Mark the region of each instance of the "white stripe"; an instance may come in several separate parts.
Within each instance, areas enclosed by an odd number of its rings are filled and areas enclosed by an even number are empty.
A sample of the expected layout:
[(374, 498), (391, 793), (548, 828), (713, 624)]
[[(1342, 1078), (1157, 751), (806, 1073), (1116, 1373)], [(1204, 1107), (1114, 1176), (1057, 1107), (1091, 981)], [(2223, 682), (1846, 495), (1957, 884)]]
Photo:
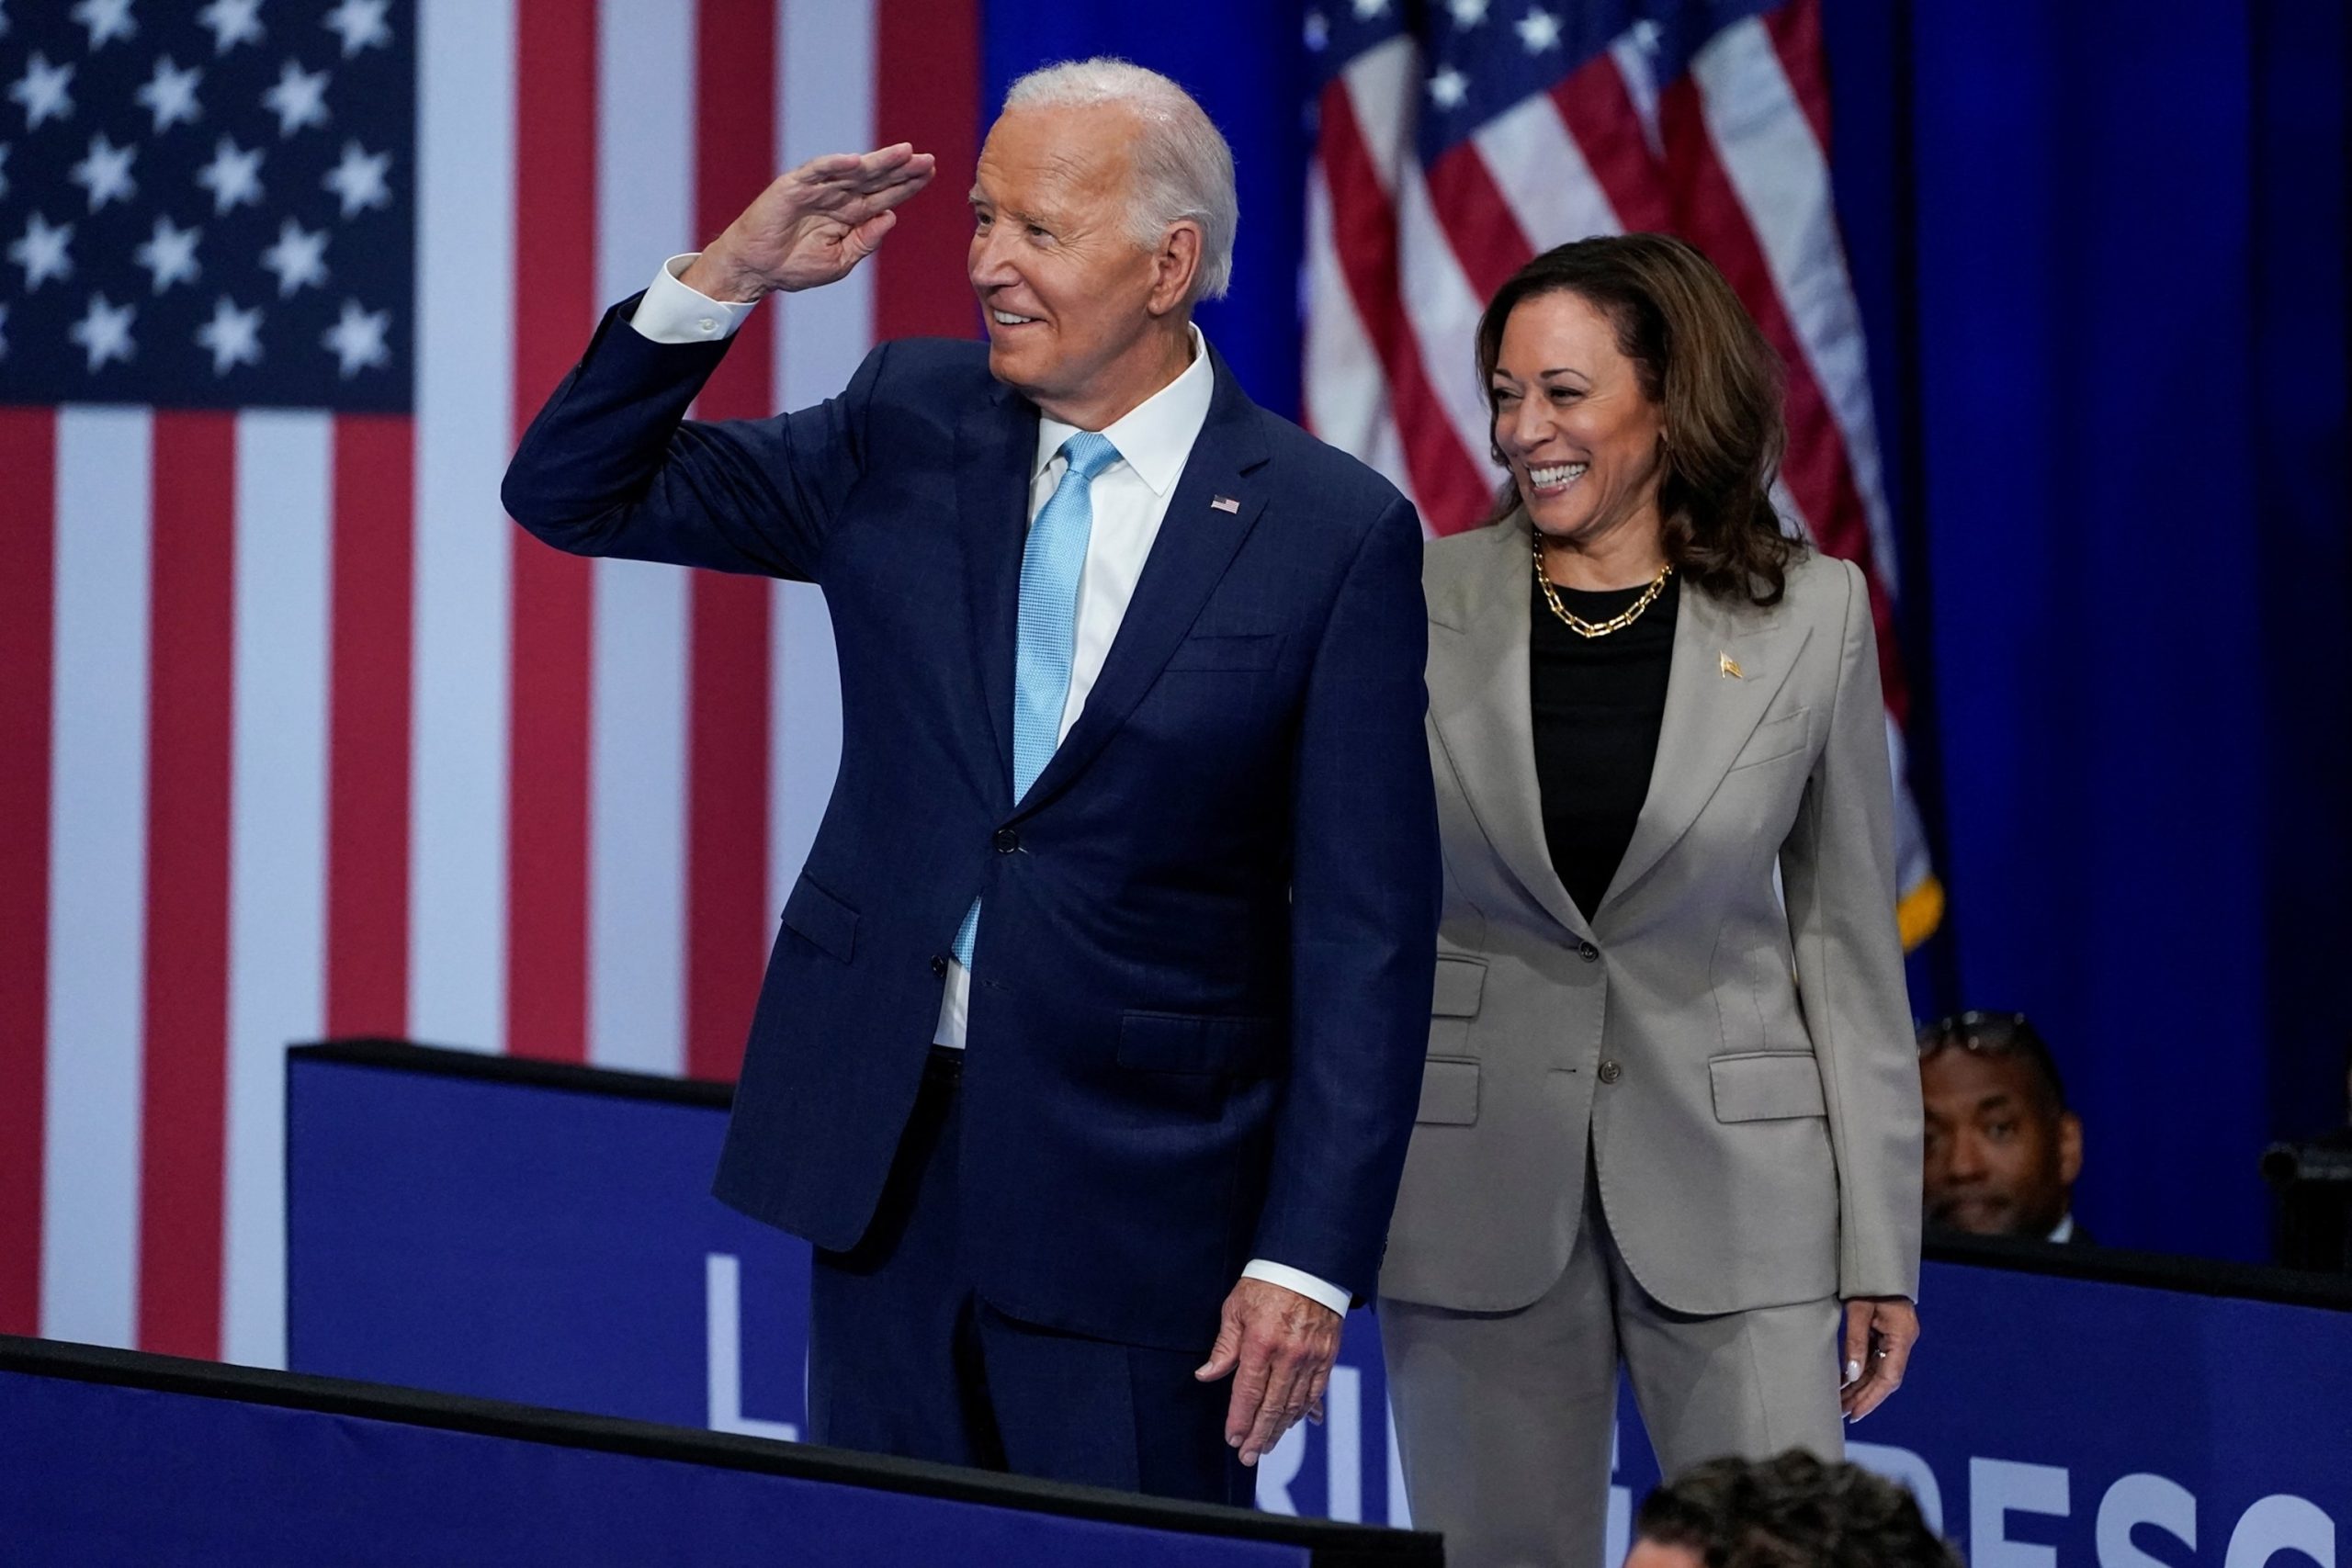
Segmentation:
[(1398, 172), (1411, 152), (1410, 133), (1417, 120), (1420, 64), (1419, 49), (1410, 38), (1399, 35), (1360, 56), (1349, 65), (1341, 76), (1358, 125), (1360, 137), (1385, 197), (1394, 197)]
[(511, 525), (501, 517), (496, 494), (511, 444), (514, 23), (510, 0), (421, 0), (415, 552), (415, 684), (410, 1029), (419, 1039), (496, 1050), (503, 1036)]
[[(829, 616), (820, 592), (806, 584), (777, 583), (773, 590), (771, 626), (769, 831), (770, 910), (779, 909), (805, 861), (836, 780), (841, 747), (838, 665)], [(778, 0), (778, 167), (785, 170), (830, 151), (861, 150), (879, 139), (874, 122), (875, 47), (873, 7), (831, 5), (822, 0)], [(775, 403), (779, 409), (803, 408), (844, 388), (874, 340), (873, 270), (864, 265), (826, 289), (781, 297), (775, 365)], [(961, 191), (932, 190), (924, 200), (961, 199)]]
[(1895, 556), (1873, 423), (1865, 339), (1837, 226), (1829, 168), (1762, 21), (1751, 19), (1724, 30), (1701, 51), (1692, 63), (1704, 117), (1719, 156), (1758, 240), (1806, 359), (1842, 435), (1869, 525), (1877, 575), (1891, 592), (1895, 587)]
[[(778, 0), (777, 168), (789, 169), (822, 153), (864, 150), (874, 141), (875, 6), (843, 6), (831, 0)], [(864, 265), (826, 288), (781, 296), (771, 304), (780, 309), (775, 365), (775, 407), (792, 410), (831, 396), (844, 387), (873, 342), (873, 268)], [(933, 187), (921, 200), (959, 206), (966, 193)], [(942, 289), (963, 287), (949, 278), (940, 278)]]
[(150, 622), (152, 423), (144, 411), (67, 407), (58, 414), (48, 1024), (40, 1332), (46, 1337), (130, 1347), (135, 1336), (142, 1083), (143, 967)]
[(1490, 468), (1489, 412), (1476, 370), (1475, 340), (1483, 303), (1464, 275), (1457, 255), (1432, 207), (1420, 166), (1417, 164), (1400, 172), (1397, 197), (1401, 304), (1427, 379), (1453, 432), (1478, 473), (1486, 474)]
[(1486, 125), (1473, 137), (1477, 151), (1535, 253), (1587, 236), (1622, 232), (1623, 225), (1549, 94), (1535, 94)]
[(333, 418), (314, 412), (255, 412), (237, 423), (226, 1100), (222, 1351), (225, 1360), (281, 1367), (285, 1359), (283, 1120), (286, 1046), (320, 1036), (323, 1024), (330, 566)]
[[(594, 562), (590, 781), (589, 1056), (597, 1065), (673, 1074), (683, 1068), (688, 608), (689, 579), (675, 567), (602, 558)], [(599, 33), (598, 298), (615, 301), (645, 288), (664, 257), (694, 246), (694, 11), (669, 0), (605, 0)]]
[[(1320, 439), (1371, 463), (1409, 495), (1411, 490), (1399, 443), (1395, 440), (1388, 387), (1374, 344), (1366, 330), (1337, 252), (1334, 212), (1328, 169), (1319, 159), (1309, 167), (1306, 255), (1307, 300), (1303, 393), (1308, 424)], [(1395, 466), (1386, 468), (1374, 461), (1374, 453), (1385, 446)]]

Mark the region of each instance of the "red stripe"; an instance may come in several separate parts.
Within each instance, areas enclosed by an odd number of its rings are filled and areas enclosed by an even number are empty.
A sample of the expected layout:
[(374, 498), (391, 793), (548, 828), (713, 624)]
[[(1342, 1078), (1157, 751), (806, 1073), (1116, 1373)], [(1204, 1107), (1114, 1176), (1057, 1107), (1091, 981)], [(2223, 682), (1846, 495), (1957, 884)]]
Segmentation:
[(326, 1021), (333, 1035), (404, 1034), (406, 1022), (413, 617), (413, 428), (406, 417), (345, 415), (334, 419), (329, 760)]
[(1793, 93), (1826, 155), (1830, 146), (1830, 106), (1818, 0), (1791, 0), (1763, 19)]
[(1577, 144), (1623, 228), (1629, 231), (1664, 231), (1672, 228), (1672, 216), (1659, 164), (1645, 136), (1641, 118), (1612, 55), (1604, 51), (1554, 88), (1551, 96), (1571, 137)]
[(137, 1344), (148, 1350), (205, 1359), (219, 1354), (221, 1302), (233, 631), (235, 416), (207, 412), (153, 416), (153, 553), (141, 1163)]
[(1431, 387), (1408, 326), (1399, 291), (1397, 222), (1377, 174), (1343, 79), (1327, 85), (1322, 100), (1320, 155), (1331, 197), (1333, 246), (1358, 314), (1385, 375), (1392, 414), (1402, 441), (1407, 470), (1426, 524), (1437, 534), (1453, 533), (1476, 525), (1487, 513), (1492, 499), (1480, 471), (1459, 442)]
[(0, 409), (0, 472), (7, 475), (6, 570), (0, 570), (0, 1081), (7, 1089), (0, 1095), (0, 1334), (38, 1334), (44, 1134), (55, 528), (55, 417), (48, 410)]
[[(771, 931), (767, 881), (771, 586), (765, 580), (698, 572), (692, 582), (688, 750), (685, 992), (686, 1068), (695, 1077), (732, 1079), (740, 1063)], [(777, 40), (771, 0), (700, 0), (697, 19), (696, 216), (699, 232), (718, 233), (772, 177)], [(772, 412), (775, 312), (760, 311), (748, 320), (698, 400), (699, 414), (710, 418), (753, 418)]]
[[(576, 1060), (584, 1056), (587, 1016), (589, 725), (593, 579), (590, 562), (558, 553), (514, 531), (511, 757), (509, 773), (506, 1048), (518, 1055)], [(567, 0), (518, 0), (515, 79), (514, 412), (518, 433), (575, 360), (595, 319), (595, 7)]]
[(1704, 251), (1731, 284), (1785, 366), (1789, 440), (1783, 479), (1825, 551), (1860, 563), (1871, 583), (1886, 704), (1900, 723), (1907, 708), (1889, 603), (1874, 562), (1871, 538), (1845, 444), (1738, 197), (1721, 163), (1703, 118), (1696, 82), (1686, 76), (1668, 86), (1661, 96), (1660, 115), (1679, 232)]
[(875, 141), (885, 144), (904, 141), (935, 156), (938, 172), (931, 188), (899, 209), (899, 220), (874, 261), (875, 334), (877, 341), (913, 335), (971, 337), (978, 333), (978, 307), (963, 278), (971, 227), (964, 198), (975, 175), (982, 118), (978, 0), (876, 0)]
[(1509, 276), (1534, 255), (1534, 246), (1520, 225), (1510, 204), (1473, 141), (1456, 143), (1427, 169), (1427, 186), (1434, 211), (1472, 288), (1481, 299), (1491, 299)]

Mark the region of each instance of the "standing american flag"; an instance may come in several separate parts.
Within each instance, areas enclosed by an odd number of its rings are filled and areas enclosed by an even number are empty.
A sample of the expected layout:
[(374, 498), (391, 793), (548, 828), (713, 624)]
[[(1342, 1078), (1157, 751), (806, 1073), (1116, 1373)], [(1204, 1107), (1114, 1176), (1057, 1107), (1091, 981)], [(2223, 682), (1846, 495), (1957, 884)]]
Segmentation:
[[(641, 288), (663, 257), (715, 234), (776, 171), (817, 153), (908, 138), (939, 152), (948, 185), (969, 179), (980, 80), (976, 0), (0, 0), (0, 1329), (267, 1364), (283, 1358), (282, 1050), (291, 1040), (373, 1032), (660, 1071), (731, 1077), (773, 922), (831, 786), (838, 728), (829, 627), (812, 590), (560, 556), (523, 537), (500, 513), (497, 486), (515, 434), (582, 349), (603, 305)], [(876, 336), (972, 330), (956, 202), (910, 210), (876, 266), (760, 311), (700, 401), (707, 416), (761, 415), (836, 391)]]
[[(1474, 331), (1483, 303), (1518, 266), (1543, 250), (1584, 236), (1629, 231), (1672, 231), (1698, 245), (1725, 275), (1787, 367), (1788, 453), (1777, 504), (1822, 547), (1861, 565), (1871, 585), (1896, 778), (1903, 778), (1905, 691), (1892, 617), (1895, 561), (1871, 407), (1864, 340), (1835, 219), (1818, 0), (1325, 0), (1306, 15), (1306, 43), (1318, 70), (1318, 144), (1309, 180), (1306, 415), (1317, 434), (1372, 462), (1415, 499), (1430, 526), (1442, 535), (1476, 525), (1492, 499), (1487, 408), (1474, 369)], [(1907, 787), (1897, 818), (1902, 934), (1913, 946), (1937, 925), (1942, 900)]]

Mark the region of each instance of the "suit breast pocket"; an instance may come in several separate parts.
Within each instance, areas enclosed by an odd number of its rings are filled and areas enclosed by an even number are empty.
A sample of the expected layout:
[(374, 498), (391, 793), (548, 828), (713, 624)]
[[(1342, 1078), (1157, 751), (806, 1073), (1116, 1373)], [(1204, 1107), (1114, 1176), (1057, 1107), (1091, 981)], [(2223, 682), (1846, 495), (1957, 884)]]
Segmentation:
[(1180, 643), (1163, 668), (1170, 671), (1261, 671), (1272, 669), (1278, 660), (1284, 636), (1279, 632), (1192, 636)]
[(1810, 754), (1810, 708), (1802, 708), (1758, 724), (1731, 765), (1732, 773)]

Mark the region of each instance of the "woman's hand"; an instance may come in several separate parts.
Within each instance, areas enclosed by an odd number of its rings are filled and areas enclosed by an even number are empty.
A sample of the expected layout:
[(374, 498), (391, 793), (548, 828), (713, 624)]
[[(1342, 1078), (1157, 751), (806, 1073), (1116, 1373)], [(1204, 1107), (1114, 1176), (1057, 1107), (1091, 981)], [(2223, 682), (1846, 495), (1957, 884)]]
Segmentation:
[(1840, 1402), (1846, 1419), (1857, 1422), (1881, 1405), (1902, 1384), (1912, 1348), (1919, 1338), (1920, 1327), (1916, 1307), (1906, 1297), (1855, 1298), (1845, 1303), (1844, 1360)]

